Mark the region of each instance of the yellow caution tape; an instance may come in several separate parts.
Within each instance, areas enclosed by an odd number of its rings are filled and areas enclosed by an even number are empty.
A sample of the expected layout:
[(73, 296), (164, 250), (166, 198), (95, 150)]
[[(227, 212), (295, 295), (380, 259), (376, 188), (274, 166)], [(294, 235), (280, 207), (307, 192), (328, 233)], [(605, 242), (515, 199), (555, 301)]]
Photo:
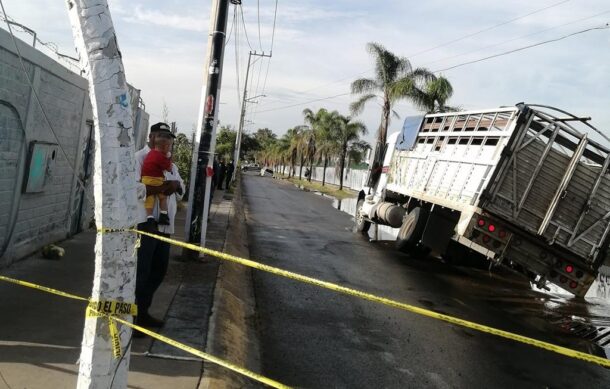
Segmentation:
[(268, 378), (241, 367), (235, 365), (231, 363), (204, 352), (151, 331), (145, 328), (116, 317), (112, 317), (111, 319), (148, 335), (156, 339), (208, 361), (216, 364), (272, 387), (280, 389), (289, 389), (290, 387)]
[(35, 289), (60, 296), (72, 299), (84, 301), (89, 301), (89, 299), (79, 296), (71, 294), (51, 288), (46, 287), (25, 281), (15, 279), (3, 276), (0, 275), (0, 280), (15, 284), (22, 286), (31, 288)]
[[(86, 313), (86, 318), (95, 317), (108, 317), (118, 315), (128, 315), (137, 316), (137, 304), (111, 300), (93, 301), (86, 298), (68, 293), (59, 290), (12, 278), (0, 276), (0, 280), (26, 287), (53, 294), (63, 297), (83, 301), (89, 301)], [(119, 333), (115, 323), (110, 320), (108, 322), (114, 358), (120, 358), (121, 354), (121, 347)]]
[(207, 353), (201, 351), (189, 346), (158, 334), (147, 329), (131, 323), (123, 319), (118, 315), (137, 315), (137, 308), (135, 304), (126, 303), (115, 301), (91, 301), (86, 298), (32, 283), (3, 276), (0, 275), (0, 281), (4, 281), (22, 286), (31, 288), (67, 298), (84, 301), (90, 301), (86, 309), (86, 317), (107, 317), (108, 323), (113, 355), (116, 359), (121, 357), (121, 348), (119, 332), (116, 324), (117, 322), (148, 335), (158, 340), (206, 360), (248, 377), (272, 387), (280, 389), (290, 389), (290, 387), (241, 367)]
[[(111, 316), (108, 316), (108, 324), (113, 356), (115, 359), (119, 359), (121, 356), (121, 346), (119, 333), (116, 322), (112, 318)], [(87, 311), (91, 311), (91, 308), (88, 308)]]
[[(415, 306), (335, 284), (263, 264), (250, 260), (187, 243), (147, 232), (132, 229), (131, 231), (188, 249), (206, 254), (225, 260), (284, 277), (313, 285), (340, 293), (371, 301), (424, 316), (440, 320), (471, 329), (501, 337), (540, 348), (573, 358), (597, 364), (606, 367), (610, 367), (610, 360), (600, 357), (513, 333), (451, 316), (442, 314)], [(100, 232), (112, 232), (113, 230), (105, 229)]]
[(88, 311), (93, 315), (95, 314), (99, 315), (101, 313), (108, 315), (126, 315), (137, 316), (137, 307), (135, 304), (118, 301), (90, 301), (89, 306), (92, 309)]

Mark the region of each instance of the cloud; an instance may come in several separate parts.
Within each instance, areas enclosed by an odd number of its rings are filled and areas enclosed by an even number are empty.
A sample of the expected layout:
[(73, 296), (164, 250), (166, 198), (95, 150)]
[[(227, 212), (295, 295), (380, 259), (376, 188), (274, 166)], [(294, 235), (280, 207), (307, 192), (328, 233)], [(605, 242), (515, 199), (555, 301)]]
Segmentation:
[(181, 30), (201, 32), (207, 31), (208, 27), (206, 21), (208, 16), (204, 15), (193, 16), (170, 13), (166, 13), (162, 11), (154, 9), (146, 9), (145, 7), (138, 5), (129, 15), (123, 12), (123, 19), (128, 22), (145, 24)]

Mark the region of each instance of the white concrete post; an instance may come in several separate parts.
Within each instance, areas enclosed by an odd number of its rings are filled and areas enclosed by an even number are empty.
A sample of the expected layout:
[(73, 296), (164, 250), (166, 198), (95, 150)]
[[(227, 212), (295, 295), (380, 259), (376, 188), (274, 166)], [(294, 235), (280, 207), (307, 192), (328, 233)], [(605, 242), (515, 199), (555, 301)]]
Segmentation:
[[(134, 173), (134, 134), (129, 96), (122, 62), (110, 14), (106, 0), (66, 0), (77, 50), (89, 81), (89, 93), (93, 110), (95, 129), (94, 185), (95, 205), (95, 218), (98, 229), (102, 227), (120, 229), (134, 225), (137, 221), (137, 208), (136, 185)], [(127, 374), (129, 363), (129, 349), (125, 349), (132, 331), (128, 328), (119, 324), (122, 352), (126, 354), (121, 360), (113, 357), (107, 320), (103, 318), (86, 318), (79, 368), (78, 388), (125, 388), (127, 384)], [(134, 248), (136, 237), (132, 232), (97, 234), (95, 250), (95, 272), (92, 293), (92, 300), (116, 300), (128, 302), (134, 302), (136, 267)]]

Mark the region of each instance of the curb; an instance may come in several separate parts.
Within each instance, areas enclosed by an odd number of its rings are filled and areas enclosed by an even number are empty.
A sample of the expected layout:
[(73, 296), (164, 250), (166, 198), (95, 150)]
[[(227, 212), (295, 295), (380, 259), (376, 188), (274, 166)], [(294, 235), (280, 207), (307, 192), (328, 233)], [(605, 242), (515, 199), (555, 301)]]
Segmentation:
[[(222, 261), (219, 268), (215, 290), (206, 348), (209, 353), (256, 372), (261, 372), (259, 337), (255, 319), (255, 300), (251, 269), (232, 263)], [(249, 258), (249, 253), (246, 221), (241, 194), (241, 179), (237, 178), (228, 229), (223, 252), (242, 257)], [(234, 388), (251, 387), (255, 384), (247, 378), (211, 363), (204, 362), (203, 374), (198, 389)]]

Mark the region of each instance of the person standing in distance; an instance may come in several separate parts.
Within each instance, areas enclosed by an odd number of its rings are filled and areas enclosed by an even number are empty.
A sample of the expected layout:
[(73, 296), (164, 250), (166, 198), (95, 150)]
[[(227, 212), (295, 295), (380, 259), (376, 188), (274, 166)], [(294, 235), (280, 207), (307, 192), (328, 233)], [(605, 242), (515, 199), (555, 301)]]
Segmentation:
[(218, 189), (221, 190), (223, 189), (223, 185), (225, 178), (226, 170), (226, 166), (224, 160), (225, 159), (220, 159), (219, 168), (218, 185)]
[(226, 183), (225, 188), (228, 189), (231, 181), (232, 181), (234, 170), (234, 164), (232, 159), (226, 166)]
[[(166, 274), (169, 261), (170, 247), (169, 243), (163, 242), (149, 236), (141, 236), (138, 252), (136, 286), (136, 302), (138, 306), (138, 315), (136, 319), (136, 324), (146, 327), (160, 327), (164, 322), (153, 317), (148, 313), (154, 294), (162, 282)], [(184, 183), (178, 172), (176, 165), (172, 164), (170, 171), (165, 172), (165, 182), (160, 186), (145, 186), (146, 190), (145, 195), (152, 195), (163, 192), (167, 197), (169, 225), (159, 225), (159, 235), (169, 237), (174, 231), (174, 221), (177, 210), (177, 197), (184, 192)], [(154, 145), (157, 138), (169, 139), (172, 143), (175, 137), (166, 123), (155, 123), (150, 129), (148, 144), (135, 154), (136, 164), (136, 180), (141, 181), (141, 170), (144, 159)], [(143, 200), (139, 204), (139, 213), (140, 217), (138, 228), (147, 228), (147, 216)], [(158, 203), (153, 210), (153, 215), (158, 218), (159, 212)], [(142, 333), (136, 332), (133, 336), (138, 336)]]

